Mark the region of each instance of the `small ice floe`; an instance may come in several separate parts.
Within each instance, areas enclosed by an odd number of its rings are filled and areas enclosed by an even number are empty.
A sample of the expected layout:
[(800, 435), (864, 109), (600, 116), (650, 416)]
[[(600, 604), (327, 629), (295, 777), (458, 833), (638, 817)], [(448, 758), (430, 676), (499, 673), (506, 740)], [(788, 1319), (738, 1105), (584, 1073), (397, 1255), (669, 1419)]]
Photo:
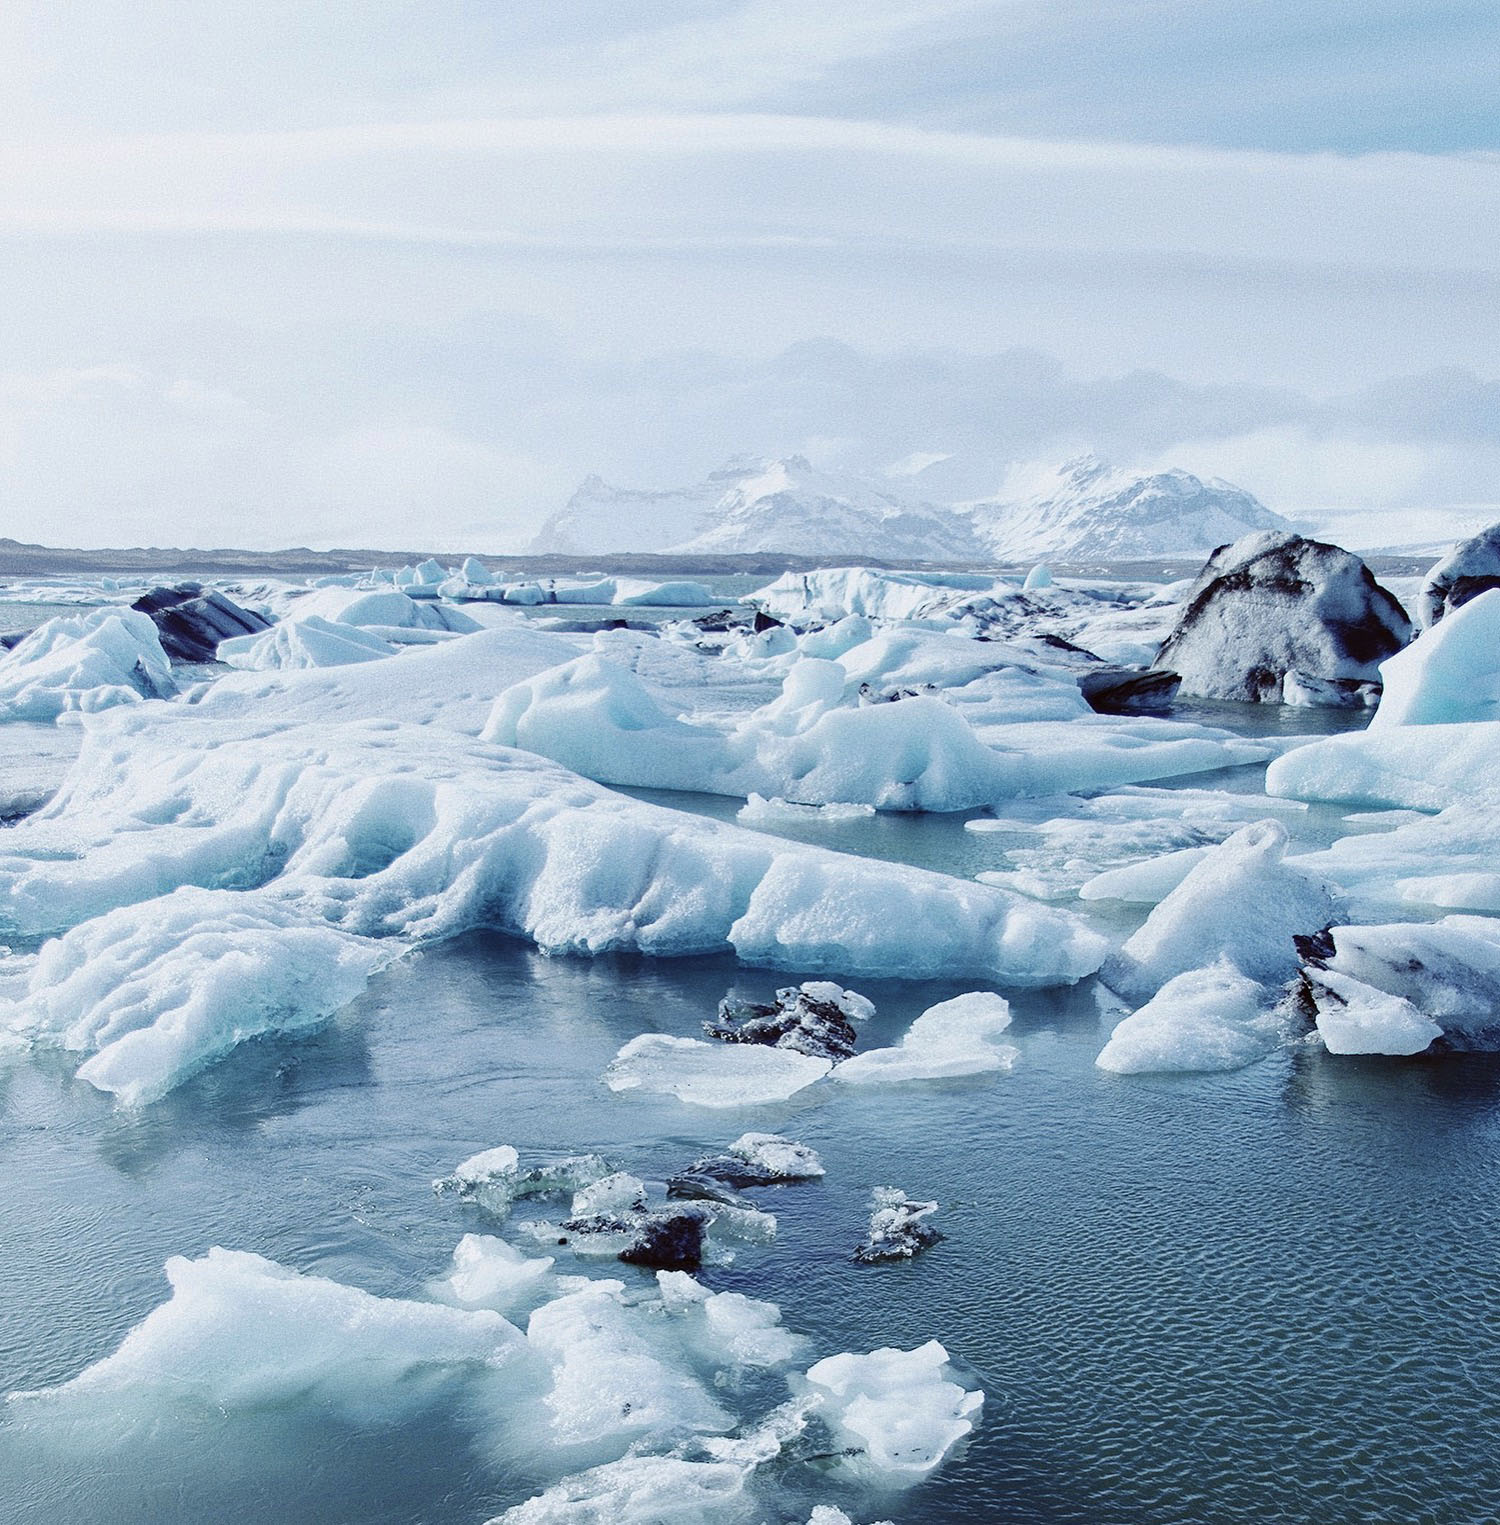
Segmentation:
[(868, 1263), (909, 1259), (939, 1241), (943, 1235), (926, 1221), (938, 1211), (938, 1202), (919, 1202), (894, 1187), (875, 1187), (872, 1193), (872, 1209), (866, 1241), (854, 1251), (853, 1259)]
[(494, 1216), (504, 1216), (517, 1200), (558, 1195), (574, 1196), (616, 1172), (609, 1161), (594, 1153), (566, 1156), (523, 1169), (518, 1152), (510, 1145), (500, 1145), (474, 1155), (463, 1161), (451, 1175), (432, 1182), (437, 1194), (453, 1193), (463, 1200), (472, 1201)]
[(847, 1059), (854, 1051), (857, 1035), (853, 1023), (871, 1018), (876, 1008), (866, 997), (821, 980), (777, 990), (774, 1003), (767, 1005), (727, 996), (720, 1003), (717, 1019), (703, 1024), (705, 1033), (725, 1043), (766, 1045), (832, 1061)]
[(603, 1073), (605, 1082), (612, 1091), (671, 1095), (688, 1104), (717, 1108), (758, 1105), (785, 1100), (821, 1079), (832, 1067), (831, 1061), (790, 1050), (758, 1044), (727, 1044), (656, 1034), (642, 1034), (626, 1043)]
[(776, 1134), (749, 1132), (737, 1139), (721, 1154), (701, 1157), (672, 1181), (709, 1180), (737, 1189), (798, 1182), (822, 1178), (826, 1172), (815, 1151), (805, 1145)]
[(46, 943), (27, 969), (23, 992), (11, 1002), (0, 1001), (0, 1028), (41, 1046), (53, 1046), (85, 1056), (77, 1076), (129, 1106), (152, 1103), (249, 1040), (310, 1034), (363, 992), (372, 975), (402, 951), (400, 947), (303, 922), (294, 911), (257, 892), (182, 888), (169, 895), (112, 910)]
[(662, 1304), (694, 1354), (718, 1368), (773, 1369), (793, 1361), (807, 1342), (804, 1338), (783, 1327), (781, 1310), (776, 1304), (732, 1292), (713, 1293), (684, 1271), (659, 1270), (657, 1278)]
[(929, 1007), (912, 1024), (898, 1045), (858, 1053), (834, 1066), (829, 1078), (851, 1084), (877, 1084), (949, 1078), (1011, 1069), (1020, 1053), (1014, 1046), (993, 1041), (1011, 1024), (1009, 1003), (990, 992), (970, 992)]
[(935, 1339), (909, 1352), (887, 1347), (863, 1355), (846, 1353), (819, 1360), (804, 1376), (808, 1392), (817, 1401), (814, 1411), (828, 1427), (840, 1452), (839, 1469), (888, 1486), (914, 1483), (937, 1468), (946, 1456), (973, 1432), (984, 1400), (983, 1391), (966, 1389), (954, 1376), (946, 1349)]
[(1237, 1069), (1264, 1056), (1280, 1042), (1289, 1025), (1278, 1005), (1279, 993), (1244, 975), (1229, 962), (1221, 960), (1207, 967), (1191, 970), (1171, 978), (1149, 1001), (1119, 1023), (1095, 1062), (1100, 1068), (1117, 1073), (1200, 1072)]

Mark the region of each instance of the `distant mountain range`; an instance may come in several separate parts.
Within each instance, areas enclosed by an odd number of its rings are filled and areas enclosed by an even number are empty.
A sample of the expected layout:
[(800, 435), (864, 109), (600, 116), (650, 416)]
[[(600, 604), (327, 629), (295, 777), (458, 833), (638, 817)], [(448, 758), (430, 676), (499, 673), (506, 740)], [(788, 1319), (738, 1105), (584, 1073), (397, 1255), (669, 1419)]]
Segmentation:
[(622, 551), (701, 554), (777, 553), (794, 556), (865, 556), (891, 562), (1005, 562), (1126, 560), (1178, 556), (1193, 559), (1252, 530), (1291, 527), (1244, 490), (1218, 480), (1204, 481), (1182, 470), (1143, 474), (1116, 470), (1089, 455), (1059, 467), (1029, 497), (939, 505), (903, 498), (889, 482), (853, 473), (819, 471), (801, 456), (782, 459), (736, 458), (695, 485), (654, 491), (615, 488), (595, 475), (584, 482), (561, 511), (549, 518), (529, 548), (532, 554), (603, 554)]

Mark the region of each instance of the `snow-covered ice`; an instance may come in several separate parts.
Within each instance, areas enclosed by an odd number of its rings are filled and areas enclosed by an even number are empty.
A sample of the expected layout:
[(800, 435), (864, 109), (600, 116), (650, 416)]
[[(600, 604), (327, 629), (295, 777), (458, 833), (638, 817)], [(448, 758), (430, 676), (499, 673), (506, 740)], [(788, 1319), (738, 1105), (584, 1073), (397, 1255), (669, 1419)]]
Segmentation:
[(1342, 917), (1336, 897), (1326, 882), (1286, 860), (1288, 834), (1279, 821), (1267, 820), (1245, 827), (1206, 854), (1158, 905), (1102, 971), (1105, 983), (1128, 999), (1146, 1000), (1176, 976), (1209, 966), (1222, 958), (1246, 977), (1263, 984), (1289, 980), (1300, 965), (1293, 938), (1318, 932)]
[(70, 711), (94, 712), (113, 706), (173, 696), (178, 690), (155, 626), (147, 615), (131, 610), (105, 607), (80, 614), (53, 617), (30, 632), (8, 651), (0, 651), (0, 720), (52, 720)]
[(396, 655), (399, 648), (370, 629), (356, 625), (331, 621), (313, 613), (284, 620), (261, 634), (234, 637), (219, 644), (217, 659), (233, 668), (254, 671), (332, 667), (370, 661)]

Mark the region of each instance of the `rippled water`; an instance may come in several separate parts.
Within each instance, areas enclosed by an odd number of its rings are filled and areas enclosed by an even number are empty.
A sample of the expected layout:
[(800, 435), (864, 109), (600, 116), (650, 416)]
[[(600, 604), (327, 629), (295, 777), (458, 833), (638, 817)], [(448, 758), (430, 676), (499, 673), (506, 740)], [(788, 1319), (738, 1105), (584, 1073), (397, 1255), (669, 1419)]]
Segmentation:
[[(651, 1179), (750, 1126), (781, 1129), (816, 1145), (829, 1169), (824, 1183), (767, 1194), (782, 1223), (777, 1243), (704, 1275), (711, 1285), (774, 1299), (820, 1353), (940, 1337), (989, 1394), (979, 1436), (933, 1480), (879, 1510), (902, 1522), (1489, 1521), (1500, 1493), (1500, 1341), (1495, 1268), (1500, 1247), (1500, 1064), (1486, 1059), (1358, 1062), (1290, 1052), (1228, 1077), (1115, 1077), (1093, 1067), (1106, 1030), (1091, 990), (1015, 996), (1019, 1066), (1008, 1076), (868, 1093), (830, 1086), (745, 1117), (610, 1094), (597, 1077), (622, 1041), (644, 1029), (690, 1034), (730, 983), (752, 994), (778, 980), (721, 960), (547, 959), (504, 938), (477, 935), (392, 969), (323, 1036), (244, 1053), (135, 1120), (57, 1068), (18, 1062), (2, 1075), (0, 1368), (6, 1388), (54, 1384), (106, 1353), (164, 1294), (163, 1259), (224, 1243), (388, 1294), (416, 1295), (476, 1218), (427, 1184), (467, 1153), (503, 1140), (537, 1150), (598, 1148)], [(0, 1519), (92, 1525), (215, 1521), (471, 1525), (535, 1490), (536, 1478), (488, 1463), (457, 1416), (439, 1412), (391, 1431), (359, 1432), (302, 1410), (165, 1428), (104, 1456), (0, 1422)], [(909, 1266), (864, 1268), (850, 1261), (874, 1183), (939, 1198), (946, 1240)], [(959, 987), (860, 982), (880, 1007), (867, 1041), (891, 1041), (922, 1007)], [(906, 822), (914, 841), (955, 842), (955, 822)]]

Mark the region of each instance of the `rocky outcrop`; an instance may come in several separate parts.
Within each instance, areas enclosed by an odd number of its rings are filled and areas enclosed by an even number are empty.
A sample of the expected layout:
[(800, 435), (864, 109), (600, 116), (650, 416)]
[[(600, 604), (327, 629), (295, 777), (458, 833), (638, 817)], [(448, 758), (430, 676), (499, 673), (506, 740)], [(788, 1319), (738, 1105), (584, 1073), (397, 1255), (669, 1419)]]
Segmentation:
[(1431, 569), (1418, 597), (1418, 620), (1424, 628), (1434, 625), (1445, 615), (1488, 589), (1500, 586), (1500, 524), (1496, 524), (1457, 545)]
[(768, 1005), (727, 997), (720, 1003), (717, 1019), (703, 1024), (706, 1035), (724, 1042), (765, 1044), (836, 1062), (853, 1055), (857, 1036), (851, 1018), (862, 1018), (873, 1013), (873, 1007), (865, 998), (829, 982), (810, 982), (776, 991), (775, 1004)]
[(237, 604), (215, 590), (206, 590), (198, 583), (185, 583), (174, 586), (156, 587), (135, 601), (132, 608), (149, 616), (156, 625), (163, 649), (173, 662), (198, 663), (214, 661), (219, 643), (227, 639), (268, 630), (271, 622), (260, 615)]
[(1377, 583), (1362, 560), (1339, 547), (1295, 535), (1269, 532), (1249, 536), (1214, 551), (1189, 591), (1177, 624), (1159, 649), (1154, 667), (1179, 673), (1183, 695), (1254, 702), (1282, 702), (1287, 676), (1293, 673), (1297, 700), (1305, 704), (1310, 697), (1362, 705), (1368, 702), (1368, 685), (1379, 682), (1379, 664), (1409, 642), (1413, 627), (1398, 600)]

